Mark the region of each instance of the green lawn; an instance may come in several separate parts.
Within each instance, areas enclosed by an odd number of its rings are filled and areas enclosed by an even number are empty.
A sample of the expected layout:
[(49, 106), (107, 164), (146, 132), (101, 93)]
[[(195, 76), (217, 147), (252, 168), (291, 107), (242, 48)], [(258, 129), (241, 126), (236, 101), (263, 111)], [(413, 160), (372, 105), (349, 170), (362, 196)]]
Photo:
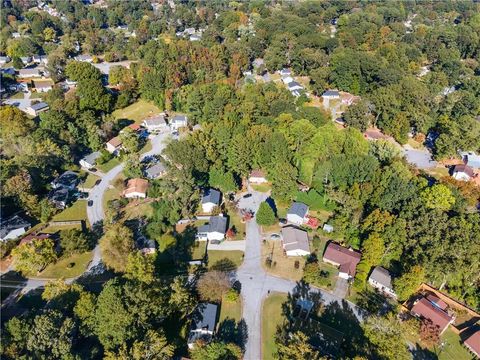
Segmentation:
[(267, 183), (265, 184), (252, 184), (251, 187), (256, 191), (265, 193), (271, 190), (271, 184)]
[(99, 170), (105, 173), (109, 171), (121, 163), (120, 159), (118, 157), (114, 157), (109, 161), (103, 164), (98, 164), (97, 167)]
[(205, 241), (196, 241), (193, 247), (192, 248), (192, 259), (195, 260), (203, 259), (203, 257), (204, 257), (207, 244), (207, 242)]
[[(88, 264), (92, 258), (92, 252), (87, 252), (80, 254), (76, 254), (69, 257), (61, 258), (55, 263), (50, 265), (43, 271), (37, 277), (44, 278), (69, 278), (78, 276), (82, 274), (85, 270)], [(73, 267), (69, 268), (69, 264), (74, 263)]]
[(135, 103), (125, 108), (116, 110), (112, 113), (113, 117), (117, 120), (122, 119), (127, 119), (135, 121), (135, 123), (140, 123), (146, 118), (152, 115), (159, 114), (162, 110), (155, 105), (151, 103), (144, 100), (140, 100)]
[(435, 350), (439, 360), (468, 360), (472, 359), (472, 356), (460, 342), (460, 338), (459, 335), (455, 334), (451, 329), (447, 329), (441, 337), (441, 342), (444, 343), (444, 346), (440, 348), (438, 346)]
[(62, 230), (77, 229), (82, 230), (82, 226), (80, 225), (61, 225), (57, 226), (49, 226), (42, 230), (42, 232), (47, 233), (53, 234), (57, 232)]
[(82, 220), (87, 220), (87, 202), (84, 200), (78, 200), (72, 205), (53, 217), (51, 221), (59, 221)]
[(283, 322), (282, 308), (282, 304), (287, 301), (287, 294), (279, 293), (271, 293), (265, 300), (263, 304), (262, 319), (262, 359), (267, 360), (273, 360), (275, 352), (276, 352), (275, 337), (277, 326)]
[(222, 299), (220, 312), (219, 323), (220, 323), (227, 318), (232, 319), (238, 322), (242, 319), (242, 306), (241, 297), (240, 295), (238, 301), (234, 303), (226, 301), (225, 299)]
[(81, 185), (83, 187), (87, 189), (91, 189), (95, 184), (95, 183), (99, 178), (99, 176), (89, 173), (85, 180)]
[(230, 260), (238, 267), (242, 264), (243, 260), (243, 255), (245, 254), (241, 251), (236, 250), (234, 251), (211, 250), (208, 250), (208, 265), (211, 266), (215, 264), (218, 261), (226, 258)]
[(231, 227), (235, 227), (236, 231), (236, 234), (234, 239), (232, 240), (241, 240), (245, 239), (246, 226), (245, 223), (241, 223), (241, 217), (238, 213), (238, 212), (234, 210), (232, 211), (228, 210), (229, 220), (229, 226)]
[(32, 91), (30, 98), (31, 99), (39, 99), (41, 100), (43, 95), (41, 94), (43, 93), (33, 92)]

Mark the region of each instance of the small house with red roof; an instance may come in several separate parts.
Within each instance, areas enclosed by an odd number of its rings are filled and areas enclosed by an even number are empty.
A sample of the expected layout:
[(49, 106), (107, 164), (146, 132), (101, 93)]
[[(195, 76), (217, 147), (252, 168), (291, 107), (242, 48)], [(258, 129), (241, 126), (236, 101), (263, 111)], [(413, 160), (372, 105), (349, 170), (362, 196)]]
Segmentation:
[(356, 271), (356, 267), (360, 261), (361, 257), (361, 253), (356, 251), (351, 248), (346, 248), (339, 245), (331, 241), (327, 246), (324, 253), (323, 257), (323, 261), (333, 265), (339, 267), (339, 277), (343, 278), (348, 280), (354, 278)]
[(252, 170), (249, 176), (248, 181), (251, 183), (258, 184), (262, 184), (268, 182), (268, 181), (266, 178), (265, 172), (261, 170)]
[[(412, 309), (410, 311), (413, 315), (422, 319), (426, 319), (431, 321), (438, 328), (441, 335), (456, 318), (447, 313), (446, 308), (442, 309), (442, 304), (438, 302), (436, 303), (433, 302), (424, 297), (422, 297), (414, 302)], [(434, 301), (436, 299), (430, 298)]]
[(480, 358), (480, 330), (478, 330), (475, 332), (463, 341), (464, 346), (468, 348), (468, 350), (472, 352), (477, 358)]

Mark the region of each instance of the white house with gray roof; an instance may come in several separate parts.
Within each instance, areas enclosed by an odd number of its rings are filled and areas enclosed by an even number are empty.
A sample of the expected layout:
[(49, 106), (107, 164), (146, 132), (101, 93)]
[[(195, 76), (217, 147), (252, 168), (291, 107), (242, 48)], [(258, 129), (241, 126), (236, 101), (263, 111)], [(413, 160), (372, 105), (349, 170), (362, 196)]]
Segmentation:
[(96, 160), (101, 156), (101, 153), (97, 151), (87, 155), (79, 161), (80, 166), (81, 166), (84, 168), (89, 169), (94, 168), (96, 164)]
[(209, 218), (209, 223), (199, 227), (197, 234), (197, 239), (200, 241), (221, 241), (225, 238), (225, 234), (227, 229), (227, 218), (221, 215), (219, 216), (213, 216)]
[(31, 227), (30, 223), (19, 216), (15, 215), (5, 219), (1, 218), (0, 229), (0, 241), (6, 241), (11, 239), (15, 239), (24, 234)]
[(218, 305), (210, 303), (201, 303), (193, 314), (192, 325), (189, 333), (187, 345), (191, 350), (195, 345), (196, 341), (201, 340), (205, 342), (209, 342), (212, 338), (215, 333), (217, 320)]
[(306, 221), (306, 216), (308, 213), (308, 207), (306, 204), (299, 202), (293, 202), (287, 213), (287, 221), (294, 224), (299, 225), (303, 225)]
[(149, 132), (159, 132), (168, 128), (166, 120), (164, 115), (162, 114), (161, 114), (154, 117), (150, 118), (144, 120), (142, 124)]
[(180, 128), (188, 126), (188, 119), (186, 115), (180, 115), (180, 114), (172, 117), (172, 119), (168, 122), (171, 124), (169, 124), (172, 131), (177, 130)]
[(28, 114), (32, 116), (36, 116), (41, 112), (49, 110), (49, 108), (48, 104), (44, 102), (40, 102), (40, 103), (33, 104), (26, 108), (25, 111)]
[(380, 291), (384, 293), (393, 297), (397, 297), (393, 289), (392, 283), (391, 276), (388, 270), (384, 269), (383, 267), (377, 266), (372, 272), (368, 280), (369, 284)]
[(214, 189), (206, 189), (202, 197), (202, 203), (201, 201), (202, 211), (204, 213), (211, 213), (214, 209), (216, 207), (220, 205), (221, 201), (221, 193), (218, 191)]
[(283, 248), (287, 256), (305, 256), (311, 254), (310, 249), (308, 237), (307, 232), (290, 225), (291, 226), (286, 226), (281, 229), (282, 237), (282, 242)]

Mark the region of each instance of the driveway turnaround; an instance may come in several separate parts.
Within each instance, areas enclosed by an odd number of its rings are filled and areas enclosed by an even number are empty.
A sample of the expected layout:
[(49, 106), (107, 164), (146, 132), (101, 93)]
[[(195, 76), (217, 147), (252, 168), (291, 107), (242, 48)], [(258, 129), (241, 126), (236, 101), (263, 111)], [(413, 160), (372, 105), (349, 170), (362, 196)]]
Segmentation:
[[(237, 272), (237, 278), (241, 283), (241, 292), (243, 303), (243, 309), (242, 313), (247, 326), (247, 330), (248, 336), (244, 358), (246, 360), (258, 360), (262, 358), (261, 353), (261, 347), (262, 341), (261, 336), (262, 302), (269, 292), (277, 292), (292, 293), (297, 285), (296, 282), (279, 278), (266, 273), (262, 266), (261, 246), (262, 242), (260, 231), (255, 219), (253, 219), (247, 222), (246, 231), (246, 244), (244, 262)], [(336, 302), (342, 303), (342, 298), (336, 296), (328, 292), (312, 287), (311, 292), (320, 292), (325, 304)], [(347, 302), (356, 316), (361, 320), (361, 317), (355, 305)], [(259, 204), (259, 193), (253, 192), (253, 197), (258, 201), (255, 201), (256, 208), (251, 210), (257, 211)]]

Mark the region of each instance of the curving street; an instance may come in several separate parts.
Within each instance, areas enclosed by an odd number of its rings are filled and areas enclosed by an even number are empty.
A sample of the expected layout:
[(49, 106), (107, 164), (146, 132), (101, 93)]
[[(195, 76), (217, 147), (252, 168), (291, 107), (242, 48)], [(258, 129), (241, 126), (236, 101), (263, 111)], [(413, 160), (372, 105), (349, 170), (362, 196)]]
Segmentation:
[[(262, 240), (259, 227), (254, 219), (247, 222), (246, 229), (246, 246), (244, 259), (243, 263), (237, 272), (237, 278), (241, 283), (241, 292), (243, 304), (242, 314), (247, 326), (248, 336), (244, 358), (246, 360), (257, 360), (262, 358), (261, 353), (261, 333), (262, 307), (263, 301), (269, 292), (275, 292), (292, 293), (297, 285), (296, 281), (291, 281), (273, 276), (266, 273), (261, 264), (262, 260), (261, 252)], [(312, 288), (311, 291), (321, 293), (325, 304), (336, 302), (342, 303), (343, 299), (328, 292), (317, 288)], [(264, 201), (266, 195), (261, 193), (252, 192), (253, 203), (255, 207), (251, 210), (257, 211), (261, 201)], [(357, 317), (357, 318), (362, 319), (358, 309), (354, 304), (347, 302)]]

